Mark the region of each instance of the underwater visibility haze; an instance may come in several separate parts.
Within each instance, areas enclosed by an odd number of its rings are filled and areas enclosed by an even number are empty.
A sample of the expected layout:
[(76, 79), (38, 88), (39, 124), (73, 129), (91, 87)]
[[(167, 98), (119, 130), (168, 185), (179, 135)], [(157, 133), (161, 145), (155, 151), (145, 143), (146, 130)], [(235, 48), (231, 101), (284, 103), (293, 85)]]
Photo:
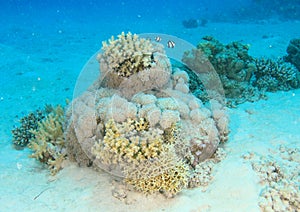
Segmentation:
[(147, 1), (53, 0), (11, 0), (0, 2), (0, 84), (0, 211), (222, 211), (300, 211), (300, 0), (255, 0)]

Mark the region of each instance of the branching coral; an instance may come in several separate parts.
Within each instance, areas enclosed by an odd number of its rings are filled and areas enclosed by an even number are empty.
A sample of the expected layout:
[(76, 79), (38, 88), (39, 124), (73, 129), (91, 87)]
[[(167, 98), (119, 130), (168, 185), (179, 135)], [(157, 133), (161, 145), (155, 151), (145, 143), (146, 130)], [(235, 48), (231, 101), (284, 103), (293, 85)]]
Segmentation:
[(128, 77), (143, 70), (152, 66), (154, 62), (153, 57), (154, 49), (153, 45), (150, 41), (143, 38), (139, 38), (139, 36), (135, 34), (131, 34), (129, 31), (126, 35), (123, 31), (118, 37), (118, 39), (116, 39), (112, 36), (108, 43), (104, 41), (102, 44), (103, 53), (98, 55), (99, 62), (104, 63), (112, 70), (122, 77)]
[(253, 82), (254, 85), (260, 89), (270, 91), (285, 90), (289, 90), (293, 88), (297, 88), (300, 87), (300, 82), (297, 76), (298, 75), (299, 75), (298, 71), (292, 64), (285, 62), (284, 61), (280, 59), (281, 60), (274, 61), (270, 59), (265, 59), (261, 58), (263, 59), (257, 59), (256, 62), (256, 71), (254, 72), (255, 78)]
[(181, 190), (187, 185), (188, 173), (188, 169), (187, 165), (178, 159), (175, 159), (175, 152), (170, 150), (172, 146), (166, 146), (174, 140), (175, 132), (175, 125), (164, 133), (160, 130), (151, 129), (145, 119), (141, 118), (138, 120), (128, 120), (121, 124), (116, 124), (113, 120), (109, 120), (105, 125), (105, 135), (103, 141), (96, 143), (92, 149), (93, 154), (103, 163), (109, 165), (118, 165), (120, 169), (124, 172), (125, 181), (129, 184), (133, 185), (136, 189), (145, 193), (152, 193), (158, 191), (162, 191), (168, 196), (173, 196)]
[(153, 130), (149, 131), (149, 124), (145, 119), (135, 120), (128, 119), (127, 121), (120, 124), (114, 122), (114, 120), (109, 120), (105, 125), (105, 132), (103, 140), (96, 143), (92, 150), (93, 154), (105, 164), (116, 164), (121, 166), (121, 167), (128, 163), (137, 163), (143, 160), (153, 158), (160, 154), (162, 150), (163, 139), (162, 135), (163, 131), (157, 130)]
[(30, 157), (35, 158), (41, 162), (47, 164), (50, 169), (52, 174), (56, 174), (61, 168), (61, 165), (65, 156), (65, 146), (63, 133), (64, 113), (64, 109), (60, 106), (55, 107), (57, 108), (53, 108), (53, 111), (47, 115), (45, 119), (38, 123), (38, 128), (30, 131), (35, 135), (35, 138), (30, 141), (29, 147), (33, 152)]
[[(197, 49), (185, 53), (183, 57), (183, 61), (190, 67), (194, 70), (201, 72), (210, 72), (212, 68), (214, 68), (219, 76), (224, 88), (225, 96), (230, 100), (229, 103), (233, 102), (234, 104), (243, 102), (248, 100), (259, 99), (259, 94), (247, 91), (253, 88), (250, 82), (251, 77), (256, 67), (255, 66), (254, 60), (248, 53), (249, 46), (245, 45), (238, 42), (234, 42), (224, 45), (214, 38), (210, 36), (207, 36), (203, 38), (204, 41), (198, 44)], [(206, 65), (208, 60), (211, 63), (213, 67), (210, 67)], [(200, 92), (200, 98), (203, 98), (201, 96), (203, 92)], [(197, 90), (193, 92), (197, 94)]]
[(15, 127), (12, 131), (13, 139), (12, 141), (16, 148), (22, 148), (27, 146), (30, 141), (30, 140), (34, 139), (35, 135), (32, 132), (32, 130), (36, 130), (38, 127), (38, 122), (40, 122), (45, 116), (43, 111), (39, 110), (37, 110), (37, 111), (29, 113), (27, 116), (23, 117), (19, 120), (20, 124), (20, 126), (19, 127)]
[(189, 174), (189, 169), (187, 165), (183, 161), (176, 157), (174, 149), (172, 145), (164, 145), (163, 150), (159, 156), (151, 160), (145, 160), (138, 164), (138, 166), (129, 166), (125, 167), (125, 182), (131, 185), (133, 185), (136, 190), (144, 192), (149, 194), (159, 191), (163, 193), (168, 197), (172, 197), (182, 190), (182, 189), (187, 187), (188, 178)]
[(118, 39), (111, 38), (108, 43), (103, 42), (102, 53), (99, 54), (97, 58), (100, 64), (100, 77), (99, 81), (102, 86), (119, 89), (122, 93), (122, 96), (131, 97), (140, 91), (155, 88), (159, 89), (168, 83), (171, 71), (171, 66), (169, 60), (164, 53), (163, 46), (157, 43), (152, 43), (149, 39), (140, 38), (138, 35), (129, 33), (125, 34), (124, 32), (118, 36)]

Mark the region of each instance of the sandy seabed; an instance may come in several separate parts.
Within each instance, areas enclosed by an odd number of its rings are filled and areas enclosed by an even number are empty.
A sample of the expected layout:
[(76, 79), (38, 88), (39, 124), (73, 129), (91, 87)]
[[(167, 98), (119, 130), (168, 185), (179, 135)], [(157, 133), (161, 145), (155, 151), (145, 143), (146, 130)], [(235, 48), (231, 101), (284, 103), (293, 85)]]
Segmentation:
[[(253, 154), (259, 156), (271, 157), (279, 163), (284, 163), (283, 159), (275, 156), (282, 145), (289, 148), (299, 148), (300, 134), (300, 89), (287, 92), (268, 93), (268, 99), (252, 103), (244, 103), (235, 108), (229, 109), (230, 121), (230, 131), (229, 140), (224, 147), (227, 154), (226, 158), (215, 166), (211, 183), (207, 186), (194, 189), (186, 189), (174, 198), (168, 200), (161, 195), (145, 196), (135, 192), (128, 192), (126, 201), (115, 198), (115, 183), (107, 173), (89, 168), (80, 168), (75, 164), (67, 163), (64, 169), (55, 176), (50, 176), (49, 171), (33, 159), (28, 158), (29, 150), (16, 151), (11, 146), (11, 139), (10, 130), (20, 117), (30, 111), (42, 106), (46, 103), (63, 103), (65, 98), (72, 98), (72, 90), (78, 74), (85, 61), (100, 47), (100, 41), (108, 38), (102, 37), (101, 32), (95, 31), (83, 41), (81, 37), (84, 33), (71, 37), (71, 41), (62, 50), (63, 38), (51, 38), (55, 47), (39, 54), (34, 54), (29, 57), (22, 49), (0, 44), (1, 54), (7, 59), (1, 61), (3, 70), (11, 70), (7, 74), (1, 75), (1, 87), (0, 112), (0, 211), (260, 211), (259, 202), (259, 196), (264, 186), (260, 182), (258, 174), (252, 169), (251, 160), (245, 159), (245, 155)], [(257, 57), (264, 56), (272, 58), (283, 56), (290, 39), (300, 36), (300, 22), (281, 23), (281, 22), (266, 24), (242, 24), (212, 23), (203, 28), (189, 30), (176, 27), (170, 29), (169, 34), (175, 35), (196, 44), (205, 35), (212, 35), (224, 43), (236, 40), (251, 44), (250, 55)], [(100, 39), (97, 46), (87, 39), (93, 39), (98, 32)], [(87, 46), (85, 50), (83, 47), (76, 52), (73, 51), (79, 46)], [(287, 171), (296, 167), (285, 167)], [(86, 50), (85, 54), (80, 53)]]

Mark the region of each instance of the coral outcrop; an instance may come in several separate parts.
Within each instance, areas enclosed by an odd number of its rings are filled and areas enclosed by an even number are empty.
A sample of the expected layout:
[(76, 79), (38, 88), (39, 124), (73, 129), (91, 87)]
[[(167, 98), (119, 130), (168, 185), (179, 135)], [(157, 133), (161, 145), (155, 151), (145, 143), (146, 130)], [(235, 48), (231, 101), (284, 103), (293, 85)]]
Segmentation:
[(218, 74), (224, 87), (225, 95), (228, 101), (228, 104), (236, 104), (241, 103), (247, 101), (253, 101), (259, 99), (260, 95), (257, 88), (253, 87), (250, 82), (253, 73), (256, 68), (254, 60), (248, 53), (249, 47), (245, 45), (238, 42), (234, 42), (224, 45), (214, 38), (210, 36), (207, 36), (203, 38), (204, 41), (198, 44), (197, 49), (185, 53), (183, 57), (183, 61), (190, 67), (194, 70), (203, 70), (203, 62), (209, 60)]
[[(210, 36), (203, 37), (204, 41), (198, 44), (197, 48), (185, 53), (183, 57), (183, 61), (194, 70), (205, 72), (210, 72), (213, 68), (217, 72), (223, 85), (228, 106), (233, 106), (248, 101), (252, 102), (265, 97), (265, 92), (267, 91), (274, 92), (278, 90), (287, 90), (299, 88), (300, 84), (300, 75), (298, 70), (292, 64), (285, 62), (281, 59), (276, 61), (269, 59), (255, 59), (248, 54), (249, 46), (238, 42), (234, 42), (224, 45), (214, 38)], [(207, 99), (207, 94), (203, 89), (203, 84), (199, 83), (197, 78), (195, 77), (188, 71), (192, 82), (190, 83), (192, 92), (198, 97), (203, 100)], [(297, 41), (293, 41), (288, 49), (291, 53), (284, 60), (296, 62), (295, 55), (297, 55)], [(204, 67), (204, 65), (208, 60), (213, 66), (212, 68)]]
[(190, 79), (188, 73), (178, 68), (173, 70), (162, 46), (139, 37), (130, 33), (122, 33), (117, 40), (112, 39), (107, 43), (103, 43), (102, 53), (97, 56), (100, 63), (100, 76), (86, 92), (73, 101), (67, 112), (67, 124), (65, 134), (69, 158), (76, 161), (81, 165), (93, 165), (123, 178), (126, 183), (139, 191), (146, 193), (162, 192), (170, 198), (188, 186), (189, 180), (197, 165), (213, 155), (218, 147), (219, 143), (227, 140), (228, 132), (228, 119), (224, 105), (217, 100), (209, 100), (206, 104), (192, 94), (189, 87)]

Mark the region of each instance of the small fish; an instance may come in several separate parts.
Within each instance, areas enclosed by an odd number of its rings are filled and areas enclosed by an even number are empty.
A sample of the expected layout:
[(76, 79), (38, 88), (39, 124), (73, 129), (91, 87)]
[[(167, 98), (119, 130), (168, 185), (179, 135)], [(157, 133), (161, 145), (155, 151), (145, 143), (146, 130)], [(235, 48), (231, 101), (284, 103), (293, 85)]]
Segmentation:
[(157, 36), (156, 38), (155, 36), (155, 41), (158, 42), (160, 42), (162, 40), (161, 37)]
[(174, 48), (176, 44), (175, 43), (174, 41), (169, 40), (167, 43), (167, 47), (170, 48)]

